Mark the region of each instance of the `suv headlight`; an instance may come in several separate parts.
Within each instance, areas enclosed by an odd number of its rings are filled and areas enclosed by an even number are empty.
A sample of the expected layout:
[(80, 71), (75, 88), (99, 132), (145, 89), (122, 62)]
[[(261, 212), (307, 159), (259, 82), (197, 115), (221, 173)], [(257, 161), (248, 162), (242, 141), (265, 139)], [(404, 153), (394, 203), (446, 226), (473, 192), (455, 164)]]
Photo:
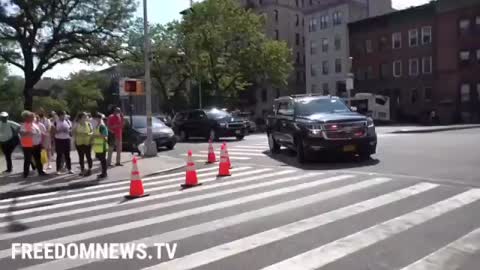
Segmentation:
[(323, 126), (324, 125), (316, 124), (311, 124), (313, 125), (308, 125), (307, 127), (310, 131), (319, 130), (317, 131), (322, 131), (324, 129)]
[(368, 128), (372, 128), (376, 125), (374, 125), (374, 121), (373, 118), (369, 117), (367, 119), (367, 126)]
[(220, 122), (219, 125), (220, 127), (224, 128), (228, 127), (228, 124), (225, 122)]

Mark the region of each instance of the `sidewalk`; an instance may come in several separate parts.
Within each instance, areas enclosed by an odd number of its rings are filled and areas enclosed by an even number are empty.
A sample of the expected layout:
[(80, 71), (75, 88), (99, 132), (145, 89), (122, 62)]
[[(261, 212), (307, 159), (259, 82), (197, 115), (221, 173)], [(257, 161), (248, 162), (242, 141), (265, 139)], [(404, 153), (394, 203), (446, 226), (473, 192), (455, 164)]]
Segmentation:
[[(110, 167), (108, 171), (109, 177), (98, 181), (96, 175), (100, 173), (100, 165), (98, 161), (94, 161), (92, 175), (88, 177), (79, 177), (80, 172), (77, 153), (72, 151), (71, 157), (72, 159), (72, 167), (75, 173), (74, 175), (55, 175), (55, 161), (52, 164), (53, 169), (45, 171), (50, 175), (43, 177), (38, 176), (36, 172), (31, 172), (31, 176), (25, 179), (22, 177), (23, 159), (19, 159), (22, 154), (16, 153), (13, 161), (14, 171), (12, 174), (0, 175), (0, 199), (3, 199), (29, 195), (56, 191), (77, 189), (89, 186), (130, 179), (132, 154), (128, 153), (122, 153), (122, 163), (124, 166)], [(145, 158), (137, 157), (139, 170), (143, 177), (181, 168), (185, 165), (185, 160), (167, 156), (160, 153), (157, 157), (149, 158)], [(0, 156), (0, 169), (4, 170), (5, 162)]]
[(419, 126), (413, 127), (411, 126), (402, 128), (400, 127), (393, 127), (394, 131), (390, 131), (389, 133), (399, 134), (418, 133), (428, 133), (445, 131), (469, 129), (480, 128), (480, 124), (464, 124), (462, 125), (457, 125), (435, 126)]

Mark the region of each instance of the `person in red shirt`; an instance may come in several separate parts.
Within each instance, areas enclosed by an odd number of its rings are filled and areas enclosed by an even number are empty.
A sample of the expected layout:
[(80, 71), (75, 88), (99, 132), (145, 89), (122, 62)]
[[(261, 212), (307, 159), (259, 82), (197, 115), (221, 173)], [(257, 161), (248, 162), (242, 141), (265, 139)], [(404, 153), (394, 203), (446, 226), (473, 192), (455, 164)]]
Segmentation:
[(116, 162), (115, 166), (122, 166), (121, 162), (122, 144), (122, 135), (124, 124), (124, 118), (121, 112), (121, 108), (116, 107), (111, 115), (108, 117), (107, 124), (109, 131), (112, 135), (109, 139), (110, 146), (108, 151), (108, 155), (107, 162), (108, 166), (112, 166), (111, 165), (113, 154), (113, 150), (115, 146), (116, 152)]

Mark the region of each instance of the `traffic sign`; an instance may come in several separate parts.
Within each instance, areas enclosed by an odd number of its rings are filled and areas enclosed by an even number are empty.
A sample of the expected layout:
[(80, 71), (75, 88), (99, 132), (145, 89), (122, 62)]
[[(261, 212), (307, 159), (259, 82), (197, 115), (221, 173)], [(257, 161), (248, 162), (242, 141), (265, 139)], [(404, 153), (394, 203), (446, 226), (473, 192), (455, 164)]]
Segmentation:
[(144, 86), (144, 80), (139, 79), (125, 78), (121, 78), (119, 82), (119, 95), (122, 96), (140, 96), (145, 95)]

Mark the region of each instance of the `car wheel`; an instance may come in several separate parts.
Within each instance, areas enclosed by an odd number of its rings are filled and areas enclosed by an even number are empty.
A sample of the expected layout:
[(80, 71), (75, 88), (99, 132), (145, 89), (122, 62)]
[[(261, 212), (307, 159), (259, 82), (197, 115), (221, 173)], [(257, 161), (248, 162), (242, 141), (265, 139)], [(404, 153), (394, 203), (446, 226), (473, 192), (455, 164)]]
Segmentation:
[(187, 135), (186, 131), (182, 130), (180, 132), (180, 140), (183, 141), (187, 141), (188, 139), (188, 133)]
[(239, 135), (235, 137), (237, 138), (235, 139), (239, 140), (243, 140), (244, 139), (244, 135)]
[(166, 147), (168, 150), (173, 150), (175, 146), (175, 143), (171, 142), (167, 144)]
[(274, 154), (279, 152), (280, 150), (280, 145), (274, 140), (273, 135), (274, 134), (270, 134), (272, 133), (268, 134), (268, 141), (270, 152)]
[(359, 157), (362, 161), (370, 160), (371, 156), (371, 153), (366, 151), (363, 151), (358, 153)]
[(297, 155), (296, 154), (297, 160), (300, 164), (304, 164), (306, 161), (306, 156), (304, 148), (303, 141), (302, 139), (297, 139), (296, 145), (296, 149)]

